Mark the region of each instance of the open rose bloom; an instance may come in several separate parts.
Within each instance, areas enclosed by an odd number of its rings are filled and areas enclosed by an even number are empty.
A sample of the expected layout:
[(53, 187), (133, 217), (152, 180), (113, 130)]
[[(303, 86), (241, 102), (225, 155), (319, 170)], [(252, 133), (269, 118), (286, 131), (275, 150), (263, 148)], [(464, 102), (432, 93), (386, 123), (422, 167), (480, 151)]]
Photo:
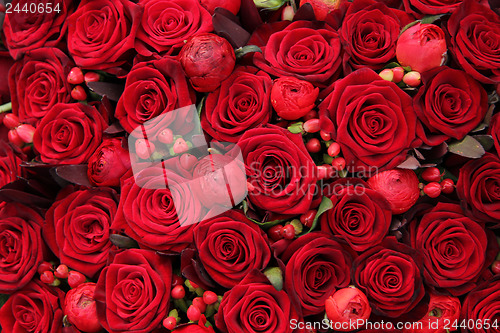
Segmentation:
[(500, 332), (500, 1), (493, 0), (0, 0), (0, 332), (222, 333), (277, 333), (388, 332), (393, 333)]

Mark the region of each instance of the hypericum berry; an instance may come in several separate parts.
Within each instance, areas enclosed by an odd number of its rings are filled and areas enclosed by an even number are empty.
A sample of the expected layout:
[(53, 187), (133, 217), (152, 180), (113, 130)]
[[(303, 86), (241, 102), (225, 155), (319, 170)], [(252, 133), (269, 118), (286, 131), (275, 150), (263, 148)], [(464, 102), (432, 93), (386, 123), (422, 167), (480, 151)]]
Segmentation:
[(148, 140), (142, 139), (137, 139), (135, 143), (135, 151), (138, 157), (142, 159), (148, 159), (152, 155), (155, 150), (155, 147), (153, 143)]
[(176, 318), (171, 316), (166, 318), (163, 321), (163, 325), (166, 329), (170, 330), (174, 330), (177, 324)]
[(172, 289), (171, 293), (171, 297), (174, 299), (182, 299), (185, 297), (186, 293), (186, 292), (183, 285), (177, 285)]
[(304, 122), (303, 127), (304, 131), (308, 133), (315, 133), (320, 131), (320, 120), (316, 118), (315, 119), (311, 119)]
[(168, 128), (167, 128), (163, 130), (157, 136), (159, 141), (165, 144), (170, 144), (173, 142), (174, 136), (172, 130)]
[(339, 155), (340, 153), (341, 148), (339, 144), (336, 142), (334, 142), (330, 144), (327, 151), (328, 155), (333, 157)]
[(176, 154), (181, 154), (187, 152), (189, 149), (189, 147), (186, 142), (183, 138), (178, 138), (175, 142), (173, 146), (173, 152)]
[(322, 140), (327, 141), (331, 140), (331, 135), (328, 133), (324, 131), (320, 130), (320, 135), (322, 139)]
[(20, 122), (18, 117), (12, 113), (9, 113), (5, 115), (3, 119), (3, 123), (7, 128), (12, 129), (13, 129), (20, 125)]
[(46, 261), (44, 261), (38, 266), (37, 271), (40, 275), (44, 273), (46, 271), (52, 271), (53, 269), (53, 265), (50, 263)]
[(71, 97), (76, 100), (81, 101), (85, 100), (87, 99), (87, 95), (83, 87), (78, 85), (73, 88), (71, 92)]
[(82, 71), (79, 67), (73, 67), (70, 71), (67, 77), (67, 79), (68, 83), (76, 85), (84, 82), (84, 75)]
[(398, 83), (402, 80), (405, 73), (404, 69), (401, 67), (394, 67), (396, 68), (392, 68), (393, 76), (393, 82)]
[(199, 308), (193, 305), (190, 305), (187, 311), (187, 316), (190, 321), (197, 321), (200, 319), (201, 315)]
[(209, 305), (214, 303), (217, 302), (218, 298), (217, 294), (211, 291), (208, 290), (204, 292), (203, 296), (203, 300), (205, 303), (205, 304)]
[(387, 81), (393, 81), (394, 77), (394, 73), (393, 73), (392, 69), (391, 69), (385, 68), (387, 69), (383, 69), (379, 74), (379, 76), (383, 79)]
[(318, 179), (332, 178), (331, 177), (334, 171), (332, 166), (328, 164), (323, 164), (325, 165), (317, 166), (317, 175)]
[(310, 210), (300, 216), (300, 221), (303, 225), (307, 227), (311, 227), (317, 212), (318, 211), (313, 209), (311, 210)]
[(403, 82), (409, 86), (412, 87), (418, 87), (421, 83), (421, 74), (418, 72), (414, 71), (410, 71), (403, 76)]
[(24, 146), (24, 142), (23, 141), (19, 136), (16, 130), (17, 129), (11, 129), (8, 133), (8, 138), (9, 142), (15, 146), (19, 147), (23, 147)]
[(62, 279), (68, 278), (69, 274), (69, 270), (67, 266), (63, 264), (62, 264), (58, 266), (54, 272), (55, 277)]
[(40, 275), (40, 279), (43, 283), (48, 284), (49, 284), (53, 283), (55, 279), (54, 275), (52, 271), (45, 271)]
[(96, 82), (100, 81), (100, 75), (98, 73), (92, 72), (88, 72), (84, 74), (84, 79), (86, 83), (92, 82)]
[(183, 278), (179, 276), (174, 274), (173, 277), (172, 283), (172, 287), (174, 287), (178, 285), (183, 285), (184, 283), (184, 282)]
[(81, 273), (73, 270), (69, 272), (68, 279), (67, 278), (68, 283), (71, 288), (75, 288), (86, 281), (86, 277)]
[(283, 238), (290, 240), (294, 239), (295, 237), (295, 229), (293, 225), (289, 224), (287, 224), (282, 228), (282, 232)]
[(440, 184), (442, 188), (442, 192), (446, 194), (452, 194), (455, 188), (454, 181), (451, 179), (447, 179), (449, 178), (442, 180)]
[(308, 152), (313, 153), (318, 153), (320, 150), (321, 152), (321, 145), (320, 141), (316, 138), (311, 138), (305, 145)]
[(441, 185), (437, 182), (432, 182), (425, 185), (423, 190), (425, 194), (432, 198), (434, 198), (438, 197), (441, 193), (442, 189)]
[(206, 310), (207, 305), (204, 301), (202, 297), (197, 297), (193, 299), (192, 304), (193, 305), (197, 307), (200, 311), (202, 313), (204, 313)]
[(332, 167), (337, 170), (339, 171), (344, 170), (345, 166), (346, 166), (346, 162), (344, 158), (342, 157), (337, 157), (333, 159), (332, 163)]
[(282, 12), (282, 19), (283, 21), (287, 20), (288, 21), (292, 21), (295, 14), (292, 6), (285, 6)]
[(32, 125), (28, 124), (20, 124), (16, 129), (17, 133), (19, 137), (24, 143), (29, 144), (33, 142), (33, 137), (35, 132), (35, 128)]
[(314, 119), (319, 117), (318, 112), (316, 110), (313, 110), (309, 111), (306, 115), (302, 117), (305, 122), (309, 120)]
[(423, 171), (421, 175), (423, 180), (427, 181), (428, 182), (439, 182), (441, 179), (441, 174), (438, 168), (436, 167), (428, 167)]
[(277, 241), (283, 238), (282, 231), (283, 226), (279, 224), (272, 226), (268, 231), (268, 235), (273, 241)]
[(500, 273), (500, 260), (496, 260), (492, 263), (491, 268), (492, 271), (494, 275), (495, 273), (495, 275)]
[(181, 167), (189, 171), (195, 166), (198, 161), (198, 160), (194, 155), (187, 153), (186, 153), (182, 155), (181, 156), (179, 160)]

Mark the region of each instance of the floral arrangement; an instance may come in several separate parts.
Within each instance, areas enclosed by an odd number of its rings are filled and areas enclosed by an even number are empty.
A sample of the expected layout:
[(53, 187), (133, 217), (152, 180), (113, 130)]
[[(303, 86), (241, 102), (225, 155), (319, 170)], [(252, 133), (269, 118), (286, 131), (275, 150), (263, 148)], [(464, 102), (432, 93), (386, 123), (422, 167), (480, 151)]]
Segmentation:
[(0, 57), (0, 255), (0, 325), (2, 332), (164, 332), (187, 333), (216, 332), (494, 332), (500, 331), (500, 111), (500, 4), (495, 0), (55, 0), (1, 0), (0, 5), (1, 38)]

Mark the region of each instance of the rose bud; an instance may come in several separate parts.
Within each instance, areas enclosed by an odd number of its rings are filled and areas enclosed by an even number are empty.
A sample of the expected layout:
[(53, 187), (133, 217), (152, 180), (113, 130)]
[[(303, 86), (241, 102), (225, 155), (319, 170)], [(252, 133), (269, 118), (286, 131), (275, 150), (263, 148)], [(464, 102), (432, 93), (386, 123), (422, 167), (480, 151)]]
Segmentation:
[(419, 181), (414, 171), (407, 169), (394, 169), (381, 172), (368, 179), (368, 183), (370, 187), (383, 195), (390, 203), (393, 215), (403, 213), (410, 209), (420, 196)]
[(108, 139), (105, 139), (89, 159), (87, 173), (89, 179), (92, 185), (97, 186), (120, 186), (120, 179), (130, 168), (130, 159), (128, 150), (122, 147), (122, 140), (117, 138), (112, 138)]
[(447, 48), (445, 39), (445, 35), (442, 29), (433, 24), (424, 24), (418, 23), (403, 32), (398, 39), (396, 49), (396, 56), (399, 63), (403, 66), (410, 66), (413, 71), (423, 72), (442, 65), (445, 61)]
[[(371, 309), (367, 298), (363, 292), (352, 285), (351, 287), (343, 288), (337, 291), (325, 301), (325, 306), (326, 314), (329, 320), (335, 323), (347, 323), (361, 321), (365, 321), (370, 317)], [(346, 329), (339, 329), (342, 331), (352, 331), (349, 324)], [(336, 329), (347, 325), (335, 325)]]
[(332, 11), (337, 8), (338, 8), (342, 0), (301, 0), (300, 2), (300, 6), (304, 5), (305, 3), (309, 3), (312, 7), (317, 20), (321, 21), (325, 20), (326, 16)]
[(182, 48), (178, 56), (185, 73), (194, 89), (200, 92), (210, 92), (215, 90), (220, 84), (225, 79), (232, 73), (235, 65), (235, 54), (233, 48), (227, 40), (214, 34), (204, 33), (192, 37)]
[(98, 332), (102, 329), (98, 319), (94, 297), (94, 293), (96, 284), (91, 282), (81, 284), (77, 287), (68, 291), (65, 298), (64, 311), (69, 322), (81, 331), (89, 333)]
[(294, 77), (281, 77), (274, 82), (271, 92), (271, 102), (278, 115), (282, 118), (288, 120), (295, 120), (304, 116), (315, 106), (315, 102), (319, 93), (319, 88), (316, 88), (309, 82), (298, 79)]

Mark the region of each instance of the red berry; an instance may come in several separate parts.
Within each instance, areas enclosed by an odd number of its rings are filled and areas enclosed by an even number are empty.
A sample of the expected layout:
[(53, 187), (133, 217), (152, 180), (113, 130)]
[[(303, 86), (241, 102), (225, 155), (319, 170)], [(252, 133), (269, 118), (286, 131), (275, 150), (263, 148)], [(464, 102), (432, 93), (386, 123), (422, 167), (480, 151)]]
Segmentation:
[(172, 130), (168, 128), (167, 128), (163, 130), (157, 136), (159, 141), (165, 144), (170, 144), (173, 142), (174, 136)]
[(310, 110), (312, 111), (309, 111), (306, 115), (302, 117), (304, 121), (307, 121), (311, 119), (318, 118), (318, 116), (319, 116), (317, 111), (314, 110)]
[(313, 209), (311, 210), (310, 210), (300, 216), (300, 221), (303, 225), (307, 227), (311, 227), (317, 212), (317, 211)]
[(177, 324), (176, 318), (171, 316), (166, 318), (163, 321), (163, 325), (166, 329), (170, 330), (174, 330)]
[(318, 153), (320, 150), (321, 152), (321, 145), (320, 141), (316, 138), (311, 138), (306, 144), (306, 149), (311, 153)]
[(281, 17), (283, 21), (288, 20), (288, 21), (292, 21), (295, 14), (292, 6), (285, 6), (282, 12), (282, 16)]
[(209, 305), (214, 303), (218, 301), (218, 297), (216, 293), (207, 290), (207, 291), (204, 292), (203, 297), (204, 302)]
[(394, 78), (394, 74), (392, 70), (390, 69), (383, 69), (379, 74), (379, 76), (383, 79), (387, 81), (391, 81), (392, 82)]
[(332, 164), (333, 168), (337, 170), (343, 170), (345, 168), (346, 162), (344, 158), (342, 157), (337, 157), (333, 159)]
[(70, 71), (67, 77), (67, 81), (71, 84), (75, 84), (74, 85), (83, 83), (84, 81), (84, 75), (82, 71), (79, 67), (73, 67)]
[(455, 189), (454, 182), (452, 179), (447, 179), (449, 178), (445, 179), (440, 183), (440, 184), (442, 188), (442, 192), (446, 194), (450, 194), (453, 193), (454, 189)]
[(404, 75), (404, 69), (401, 67), (394, 67), (396, 68), (392, 68), (393, 74), (393, 82), (398, 83), (401, 81)]
[(189, 150), (189, 147), (186, 142), (183, 138), (178, 138), (175, 142), (173, 148), (174, 153), (176, 154), (180, 154), (184, 153)]
[(333, 157), (339, 155), (341, 150), (340, 145), (336, 142), (334, 142), (330, 144), (327, 151), (328, 155)]
[(8, 138), (9, 142), (15, 146), (20, 147), (24, 146), (24, 143), (17, 133), (16, 129), (11, 129), (8, 133)]
[(52, 271), (45, 271), (40, 275), (40, 279), (43, 283), (48, 284), (49, 284), (53, 283), (55, 279), (54, 275)]
[(182, 167), (186, 170), (190, 171), (198, 161), (198, 160), (195, 156), (191, 154), (186, 153), (182, 155), (181, 156), (179, 161), (181, 166)]
[(78, 85), (73, 88), (71, 92), (71, 97), (76, 100), (81, 101), (85, 100), (87, 99), (87, 95), (83, 87)]
[(277, 241), (283, 238), (282, 231), (283, 226), (279, 224), (273, 226), (268, 230), (268, 234), (272, 241)]
[(325, 164), (324, 165), (318, 166), (317, 167), (317, 173), (318, 179), (320, 179), (331, 178), (331, 177), (333, 173), (333, 168), (331, 165)]
[(69, 274), (69, 270), (67, 266), (63, 264), (62, 264), (58, 266), (54, 272), (55, 277), (62, 279), (68, 278)]
[(295, 238), (295, 229), (293, 225), (289, 224), (286, 224), (282, 229), (282, 234), (285, 239), (291, 240)]
[(178, 285), (183, 285), (184, 283), (184, 282), (183, 278), (179, 276), (174, 274), (173, 276), (172, 287), (174, 287)]
[(46, 261), (44, 261), (38, 266), (37, 271), (40, 275), (44, 273), (46, 271), (52, 271), (53, 269), (53, 268), (52, 264)]
[(403, 82), (409, 86), (412, 87), (416, 87), (420, 85), (421, 81), (421, 77), (420, 73), (415, 71), (413, 71), (406, 73), (403, 77)]
[(135, 150), (138, 157), (142, 159), (146, 159), (150, 158), (153, 153), (155, 149), (155, 147), (153, 143), (147, 140), (143, 139), (138, 139), (135, 143)]
[(328, 133), (322, 130), (320, 131), (320, 135), (322, 139), (322, 140), (327, 141), (331, 140), (331, 135)]
[(183, 285), (177, 285), (172, 289), (171, 293), (171, 297), (174, 299), (182, 299), (185, 297), (186, 293)]
[(492, 271), (495, 275), (500, 273), (500, 260), (495, 260), (491, 266), (491, 269)]
[(81, 273), (77, 271), (70, 271), (69, 273), (68, 280), (67, 280), (69, 285), (71, 288), (75, 288), (86, 281), (86, 277)]
[(12, 113), (9, 113), (5, 115), (3, 119), (3, 123), (7, 128), (12, 129), (13, 129), (20, 125), (20, 122), (18, 117)]
[(200, 309), (197, 307), (193, 305), (192, 305), (188, 308), (187, 312), (187, 316), (190, 321), (197, 321), (200, 319), (201, 315)]
[(305, 132), (310, 133), (315, 133), (320, 131), (320, 123), (319, 119), (315, 118), (316, 119), (311, 119), (306, 121), (303, 125), (303, 128)]
[(24, 143), (29, 144), (33, 142), (33, 137), (35, 132), (35, 128), (32, 125), (28, 124), (20, 124), (16, 129), (17, 133), (19, 137)]
[(84, 75), (84, 79), (86, 83), (91, 82), (96, 82), (100, 81), (100, 75), (98, 73), (92, 72), (88, 72)]
[(439, 182), (441, 179), (441, 174), (438, 168), (436, 167), (429, 167), (424, 170), (421, 175), (423, 180), (427, 181), (428, 182)]
[(204, 313), (206, 310), (206, 306), (207, 306), (202, 297), (197, 297), (193, 299), (192, 304), (192, 305), (197, 307), (200, 311), (202, 313)]
[(434, 198), (438, 197), (441, 193), (442, 189), (440, 184), (436, 182), (432, 182), (425, 185), (425, 186), (423, 190), (425, 194), (432, 198)]

